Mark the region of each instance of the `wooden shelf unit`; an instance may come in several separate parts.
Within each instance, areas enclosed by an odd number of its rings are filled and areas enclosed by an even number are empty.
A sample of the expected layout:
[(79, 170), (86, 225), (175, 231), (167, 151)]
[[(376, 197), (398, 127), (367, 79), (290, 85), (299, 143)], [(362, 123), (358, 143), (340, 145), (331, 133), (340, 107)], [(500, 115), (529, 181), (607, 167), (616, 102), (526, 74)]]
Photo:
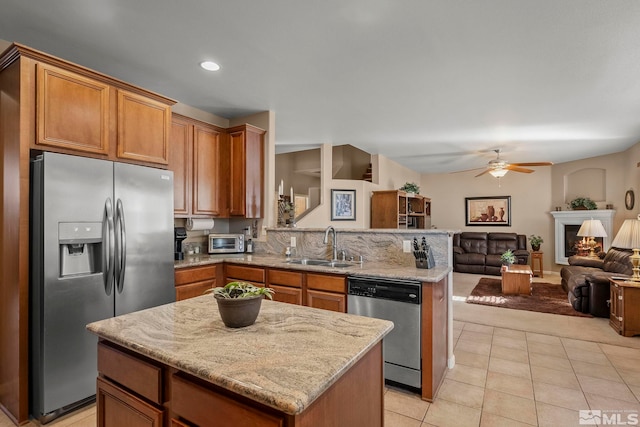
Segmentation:
[(388, 228), (411, 229), (427, 229), (431, 228), (431, 199), (421, 195), (412, 195), (403, 191), (397, 190), (389, 190), (387, 191), (374, 191), (371, 200), (371, 228)]

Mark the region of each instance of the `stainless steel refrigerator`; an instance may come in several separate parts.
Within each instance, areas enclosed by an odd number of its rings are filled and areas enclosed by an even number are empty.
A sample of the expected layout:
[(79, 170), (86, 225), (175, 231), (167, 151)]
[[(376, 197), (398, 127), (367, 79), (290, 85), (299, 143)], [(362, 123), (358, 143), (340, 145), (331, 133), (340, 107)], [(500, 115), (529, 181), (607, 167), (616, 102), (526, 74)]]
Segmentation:
[(31, 234), (31, 270), (30, 303), (31, 367), (30, 394), (32, 416), (46, 422), (93, 399), (96, 392), (97, 360), (97, 338), (85, 330), (85, 325), (91, 322), (175, 301), (173, 247), (173, 175), (171, 171), (94, 159), (46, 152), (32, 162)]

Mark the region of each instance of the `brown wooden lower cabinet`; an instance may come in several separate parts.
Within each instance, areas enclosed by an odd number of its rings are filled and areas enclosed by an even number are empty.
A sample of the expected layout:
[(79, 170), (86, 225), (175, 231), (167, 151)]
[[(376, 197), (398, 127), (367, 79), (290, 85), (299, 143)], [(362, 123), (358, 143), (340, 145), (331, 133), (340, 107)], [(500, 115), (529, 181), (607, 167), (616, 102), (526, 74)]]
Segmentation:
[(225, 283), (229, 283), (235, 281), (244, 281), (252, 283), (257, 286), (264, 286), (265, 282), (265, 268), (259, 267), (249, 266), (225, 263)]
[(267, 286), (275, 290), (273, 299), (277, 301), (319, 308), (339, 312), (346, 312), (346, 279), (345, 275), (321, 274), (269, 268), (267, 272)]
[(336, 275), (312, 273), (306, 273), (306, 284), (307, 288), (306, 295), (306, 305), (312, 307), (341, 312), (347, 312), (346, 280), (346, 276), (342, 275)]
[(103, 427), (162, 427), (164, 411), (146, 402), (140, 398), (122, 389), (110, 382), (101, 378), (97, 378), (97, 416), (98, 426)]
[[(104, 340), (99, 341), (99, 375), (97, 379), (97, 425), (101, 427), (161, 427), (165, 425), (173, 427), (201, 426), (214, 427), (298, 427), (353, 426), (382, 427), (383, 422), (383, 374), (382, 343), (379, 342), (301, 413), (294, 415), (286, 413), (222, 388), (134, 352)], [(144, 381), (156, 382), (156, 375), (149, 375), (154, 369), (149, 370), (139, 378), (128, 381), (128, 387), (110, 377), (126, 372), (136, 377), (141, 366), (156, 368), (162, 373), (157, 376), (157, 386), (161, 388), (161, 404), (152, 402), (140, 394)]]
[(274, 410), (269, 411), (259, 405), (240, 402), (210, 388), (205, 385), (197, 384), (193, 381), (185, 378), (179, 374), (175, 374), (171, 376), (172, 393), (171, 408), (175, 415), (193, 424), (201, 426), (243, 426), (280, 427), (284, 425), (285, 414), (279, 413)]
[(276, 301), (299, 305), (303, 305), (303, 297), (304, 275), (302, 272), (269, 268), (267, 272), (267, 281), (266, 285), (275, 291), (273, 298)]
[(274, 290), (273, 299), (275, 301), (283, 302), (288, 303), (299, 305), (303, 305), (303, 293), (302, 289), (293, 287), (285, 286), (280, 286), (271, 284), (267, 286)]
[(176, 300), (178, 301), (202, 295), (206, 290), (216, 286), (219, 270), (217, 265), (210, 265), (208, 266), (194, 267), (178, 269), (175, 272)]
[(346, 312), (346, 295), (342, 294), (321, 291), (307, 290), (307, 306), (339, 312)]

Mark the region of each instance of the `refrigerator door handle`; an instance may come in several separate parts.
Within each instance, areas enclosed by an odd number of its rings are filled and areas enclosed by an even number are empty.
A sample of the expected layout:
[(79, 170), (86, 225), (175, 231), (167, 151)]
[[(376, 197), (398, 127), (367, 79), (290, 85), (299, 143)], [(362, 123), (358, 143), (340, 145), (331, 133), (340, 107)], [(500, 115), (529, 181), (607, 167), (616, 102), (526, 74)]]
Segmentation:
[(117, 276), (116, 284), (118, 292), (122, 293), (125, 275), (126, 259), (126, 234), (124, 214), (122, 201), (118, 198), (116, 205), (116, 223), (118, 243), (116, 270), (116, 278)]
[(107, 198), (105, 202), (105, 215), (103, 223), (103, 277), (105, 292), (109, 296), (112, 292), (114, 276), (114, 263), (115, 241), (114, 226), (113, 207), (111, 198)]

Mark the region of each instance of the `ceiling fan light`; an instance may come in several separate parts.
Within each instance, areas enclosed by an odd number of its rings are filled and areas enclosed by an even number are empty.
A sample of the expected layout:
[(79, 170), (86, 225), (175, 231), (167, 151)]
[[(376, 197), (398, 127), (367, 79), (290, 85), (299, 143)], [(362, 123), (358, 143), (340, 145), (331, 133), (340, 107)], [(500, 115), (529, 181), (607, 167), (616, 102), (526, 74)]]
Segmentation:
[(489, 172), (493, 177), (500, 178), (506, 175), (508, 171), (508, 169), (496, 169), (489, 171)]

